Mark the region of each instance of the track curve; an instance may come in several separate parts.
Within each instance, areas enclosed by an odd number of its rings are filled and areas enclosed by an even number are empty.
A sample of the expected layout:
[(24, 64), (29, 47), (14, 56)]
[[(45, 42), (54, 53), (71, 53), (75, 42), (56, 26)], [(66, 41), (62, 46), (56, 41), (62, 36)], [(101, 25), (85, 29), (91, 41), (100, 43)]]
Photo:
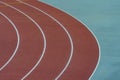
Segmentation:
[[(10, 63), (8, 64), (7, 68), (0, 72), (0, 79), (9, 80), (10, 78), (13, 80), (19, 80), (17, 79), (26, 80), (40, 80), (38, 79), (47, 80), (74, 80), (72, 79), (79, 80), (88, 80), (95, 68), (97, 64), (99, 57), (99, 47), (97, 42), (95, 38), (91, 32), (82, 24), (78, 21), (69, 15), (59, 10), (44, 3), (40, 2), (36, 0), (2, 0), (4, 1), (0, 1), (1, 5), (5, 7), (0, 10), (0, 11), (6, 13), (13, 22), (18, 26), (18, 30), (20, 31), (20, 37), (25, 39), (29, 41), (29, 40), (32, 42), (26, 42), (25, 44), (25, 41), (22, 42), (20, 46), (20, 50), (23, 51), (28, 51), (31, 55), (35, 55), (30, 59), (24, 52), (20, 52), (22, 53), (24, 57), (19, 56), (19, 52), (18, 50), (18, 55), (15, 56), (14, 60)], [(41, 26), (42, 29), (46, 36), (46, 44), (47, 44), (46, 48), (45, 55), (42, 55), (42, 58), (39, 57), (42, 52), (43, 48), (44, 42), (42, 35), (38, 30), (39, 29), (35, 29), (36, 24), (35, 26), (31, 20), (30, 19), (34, 20), (34, 22)], [(23, 49), (24, 46), (21, 46), (22, 45), (34, 45), (35, 48), (37, 48), (36, 54), (33, 54), (33, 46), (28, 46), (25, 48), (29, 48), (29, 50)], [(29, 33), (31, 32), (35, 32), (34, 36), (37, 36), (33, 39), (36, 40), (40, 40), (36, 42), (31, 41), (29, 37), (27, 37), (33, 33)], [(25, 27), (26, 25), (31, 27), (33, 28), (25, 28), (25, 32), (23, 32), (20, 26), (21, 26)], [(26, 64), (22, 63), (18, 63), (20, 59), (26, 59)], [(15, 69), (10, 68), (14, 66), (17, 70), (18, 72), (16, 75)], [(8, 72), (8, 71), (14, 73), (11, 75), (5, 73)], [(24, 66), (24, 70), (22, 66), (16, 66), (17, 63)], [(9, 13), (16, 15), (14, 17), (7, 13)], [(24, 35), (27, 30), (29, 35)], [(6, 7), (5, 6), (6, 2), (8, 7)], [(20, 23), (24, 23), (24, 26), (23, 24), (21, 25)], [(24, 74), (20, 74), (21, 71)], [(33, 59), (36, 58), (35, 60), (30, 60)], [(42, 44), (42, 47), (39, 45)], [(6, 76), (6, 77), (2, 77), (2, 76)], [(38, 36), (36, 35), (41, 34)], [(7, 78), (8, 75), (9, 78)], [(26, 14), (27, 16), (24, 15)], [(17, 17), (20, 16), (19, 18)]]

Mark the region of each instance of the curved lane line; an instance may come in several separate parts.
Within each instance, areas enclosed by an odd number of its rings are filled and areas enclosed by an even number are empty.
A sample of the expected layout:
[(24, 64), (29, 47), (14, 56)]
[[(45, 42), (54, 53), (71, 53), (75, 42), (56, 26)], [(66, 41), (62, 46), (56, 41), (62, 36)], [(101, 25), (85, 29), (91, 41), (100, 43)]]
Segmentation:
[(70, 40), (71, 48), (70, 56), (68, 61), (64, 68), (63, 69), (55, 79), (56, 80), (58, 80), (68, 67), (72, 59), (73, 53), (74, 48), (72, 39), (70, 35), (70, 34), (65, 27), (66, 26), (62, 26), (64, 25), (62, 24), (56, 19), (52, 16), (40, 9), (36, 7), (22, 1), (18, 0), (15, 1), (17, 1), (24, 4), (37, 10), (40, 12), (41, 12), (52, 19), (53, 20), (60, 25), (67, 34)]
[(42, 29), (37, 22), (36, 22), (29, 16), (20, 10), (4, 2), (0, 1), (0, 3), (5, 5), (19, 12), (25, 16), (33, 22), (38, 28), (41, 32), (43, 36), (44, 42), (44, 48), (42, 52), (42, 54), (39, 59), (38, 61), (30, 71), (20, 80), (24, 80), (29, 74), (31, 74), (34, 69), (38, 66), (42, 59), (45, 53), (46, 47), (46, 38), (44, 33)]
[(0, 66), (0, 71), (2, 71), (10, 62), (14, 57), (15, 56), (17, 51), (19, 47), (20, 42), (20, 38), (18, 30), (14, 23), (4, 14), (1, 12), (0, 11), (0, 15), (1, 15), (7, 19), (10, 23), (10, 25), (11, 23), (14, 28), (16, 32), (18, 40), (17, 41), (16, 49), (15, 50), (12, 55), (6, 63), (1, 67)]
[[(101, 49), (100, 44), (97, 38), (93, 32), (92, 31), (92, 30), (87, 27), (90, 32), (92, 33), (96, 40), (98, 45), (99, 51), (99, 55), (97, 63), (95, 68), (93, 72), (89, 78), (88, 80), (92, 80), (91, 79), (95, 73), (100, 63), (101, 57)], [(85, 25), (82, 21), (81, 23), (86, 26), (88, 25)]]

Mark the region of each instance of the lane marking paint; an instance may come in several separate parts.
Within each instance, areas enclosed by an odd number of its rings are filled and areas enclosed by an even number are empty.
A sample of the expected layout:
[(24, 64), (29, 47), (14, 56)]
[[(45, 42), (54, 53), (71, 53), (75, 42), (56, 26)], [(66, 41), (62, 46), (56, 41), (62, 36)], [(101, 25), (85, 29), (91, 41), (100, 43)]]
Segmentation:
[(53, 20), (61, 26), (61, 29), (62, 27), (64, 31), (65, 31), (69, 38), (71, 46), (71, 50), (69, 59), (64, 68), (63, 69), (55, 79), (56, 80), (58, 80), (68, 67), (72, 59), (73, 53), (74, 48), (72, 39), (70, 34), (65, 27), (66, 26), (62, 26), (64, 25), (62, 24), (56, 19), (52, 16), (40, 9), (36, 7), (22, 1), (18, 0), (15, 1), (19, 1), (19, 2), (24, 4), (37, 10), (40, 12), (41, 12), (52, 19)]
[(19, 32), (16, 26), (6, 15), (1, 12), (0, 11), (0, 15), (1, 15), (7, 19), (14, 28), (16, 32), (17, 36), (17, 40), (18, 38), (17, 43), (15, 50), (12, 55), (6, 63), (1, 67), (0, 66), (0, 71), (2, 71), (10, 62), (14, 57), (16, 54), (19, 47), (20, 41), (20, 37)]
[(24, 80), (27, 76), (31, 74), (36, 67), (38, 66), (42, 59), (45, 53), (46, 49), (46, 38), (44, 33), (42, 29), (38, 23), (36, 22), (29, 16), (20, 10), (4, 2), (0, 1), (0, 3), (1, 3), (19, 12), (25, 16), (33, 22), (38, 28), (41, 32), (43, 36), (44, 42), (44, 48), (42, 52), (42, 54), (39, 59), (38, 61), (30, 71), (20, 80)]

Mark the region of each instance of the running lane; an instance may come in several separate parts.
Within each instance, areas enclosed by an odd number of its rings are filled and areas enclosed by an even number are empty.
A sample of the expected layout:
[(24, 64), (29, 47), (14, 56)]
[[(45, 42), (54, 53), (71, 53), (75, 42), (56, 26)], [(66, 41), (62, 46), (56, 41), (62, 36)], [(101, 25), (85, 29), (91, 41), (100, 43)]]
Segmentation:
[(1, 14), (3, 13), (0, 13), (0, 70), (6, 62), (7, 62), (14, 52), (16, 48), (17, 42), (18, 41), (17, 34), (14, 28), (10, 22)]
[[(38, 60), (43, 50), (44, 44), (43, 36), (41, 32), (35, 24), (29, 19), (24, 15), (9, 7), (2, 4), (0, 0), (0, 12), (4, 13), (4, 15), (6, 15), (16, 26), (20, 34), (20, 45), (18, 51), (17, 51), (15, 56), (14, 57), (10, 62), (4, 69), (0, 71), (0, 80), (19, 80), (34, 66)], [(16, 34), (12, 28), (13, 27), (8, 24), (3, 24), (1, 27), (0, 31), (0, 33), (4, 34), (7, 36), (4, 38), (5, 37), (1, 37), (5, 39), (6, 40), (3, 41), (7, 41), (6, 39), (10, 39), (11, 40), (11, 44), (12, 44), (16, 45)], [(1, 16), (3, 23), (8, 23), (5, 19)], [(14, 51), (14, 48), (9, 49), (10, 48), (7, 48), (11, 51), (13, 49)], [(5, 32), (1, 31), (2, 30), (8, 31), (9, 32)], [(2, 46), (7, 47), (7, 45), (10, 45), (8, 44)], [(2, 28), (2, 26), (5, 27), (7, 28)], [(6, 52), (5, 55), (6, 53), (6, 57), (8, 56)], [(9, 36), (9, 38), (6, 38), (7, 37)], [(11, 45), (12, 48), (13, 45)], [(2, 49), (3, 51), (5, 50), (3, 49)], [(15, 44), (14, 42), (15, 39)], [(9, 33), (11, 34), (8, 34)]]
[(74, 54), (72, 58), (71, 62), (66, 70), (61, 72), (62, 73), (55, 78), (57, 80), (87, 80), (88, 80), (92, 74), (96, 66), (99, 59), (99, 47), (97, 41), (92, 33), (81, 23), (69, 15), (59, 10), (48, 5), (43, 3), (36, 0), (31, 0), (27, 1), (24, 1), (44, 11), (56, 19), (61, 23), (64, 25), (71, 35), (74, 43)]

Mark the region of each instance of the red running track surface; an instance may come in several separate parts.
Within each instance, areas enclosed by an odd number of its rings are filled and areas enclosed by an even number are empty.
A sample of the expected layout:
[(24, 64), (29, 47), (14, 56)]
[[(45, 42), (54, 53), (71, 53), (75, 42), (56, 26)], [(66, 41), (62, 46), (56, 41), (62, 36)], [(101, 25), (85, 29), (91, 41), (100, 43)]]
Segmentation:
[(97, 41), (92, 33), (81, 23), (69, 15), (59, 10), (44, 3), (40, 2), (36, 0), (1, 0), (0, 3), (0, 57), (0, 80), (88, 80), (94, 71), (96, 66), (99, 59), (99, 47)]

